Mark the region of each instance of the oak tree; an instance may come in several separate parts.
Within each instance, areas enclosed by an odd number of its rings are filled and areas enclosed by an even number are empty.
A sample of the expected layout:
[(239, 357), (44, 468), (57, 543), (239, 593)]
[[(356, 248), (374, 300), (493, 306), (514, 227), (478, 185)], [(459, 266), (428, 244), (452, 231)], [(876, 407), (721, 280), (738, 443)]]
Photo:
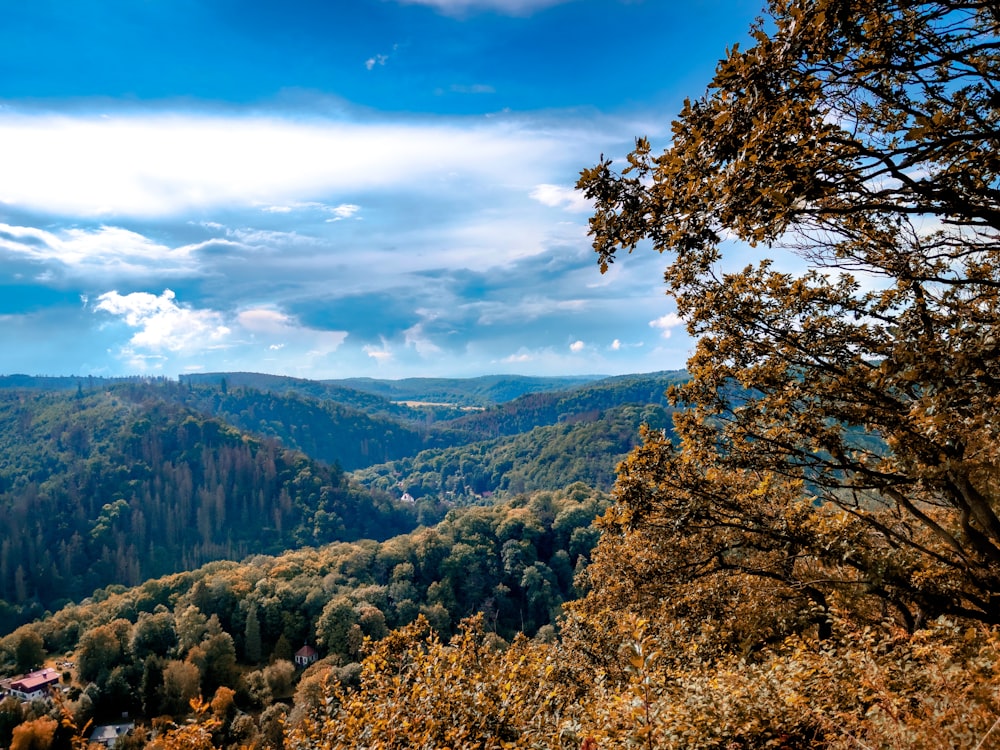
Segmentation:
[[(589, 226), (602, 269), (643, 242), (668, 256), (665, 285), (698, 345), (689, 361), (690, 382), (672, 390), (672, 401), (689, 408), (676, 416), (680, 448), (658, 443), (664, 461), (635, 468), (628, 490), (621, 493), (617, 528), (627, 534), (674, 502), (675, 539), (692, 516), (743, 536), (714, 534), (715, 565), (771, 556), (760, 572), (797, 586), (811, 581), (818, 600), (830, 593), (853, 591), (885, 600), (909, 628), (942, 613), (1000, 623), (1000, 230), (1000, 19), (996, 4), (969, 0), (770, 0), (768, 15), (752, 28), (752, 47), (729, 49), (704, 97), (684, 103), (668, 147), (659, 154), (641, 137), (620, 172), (606, 159), (581, 175), (579, 186), (596, 206)], [(842, 538), (827, 532), (788, 538), (783, 519), (756, 510), (752, 498), (775, 486), (798, 488), (801, 505), (849, 527)], [(701, 492), (704, 476), (729, 476), (738, 494), (725, 514)], [(740, 268), (731, 258), (749, 248), (767, 257)], [(822, 570), (788, 572), (810, 557)], [(677, 489), (675, 479), (686, 475), (693, 483)]]

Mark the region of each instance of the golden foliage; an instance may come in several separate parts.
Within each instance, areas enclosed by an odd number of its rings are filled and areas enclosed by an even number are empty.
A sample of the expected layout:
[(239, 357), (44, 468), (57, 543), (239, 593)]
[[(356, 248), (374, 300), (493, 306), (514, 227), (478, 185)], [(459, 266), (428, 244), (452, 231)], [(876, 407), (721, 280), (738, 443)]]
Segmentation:
[(25, 722), (14, 728), (10, 750), (50, 750), (59, 722), (51, 717), (42, 717), (31, 721)]
[(559, 729), (551, 719), (566, 708), (566, 700), (544, 676), (554, 668), (548, 648), (520, 637), (507, 648), (484, 630), (482, 615), (463, 622), (462, 630), (449, 643), (443, 643), (424, 618), (371, 645), (371, 653), (364, 659), (360, 690), (352, 693), (335, 684), (329, 685), (325, 704), (289, 733), (285, 746), (295, 750), (349, 748), (506, 748), (529, 747), (542, 740), (555, 748)]
[[(997, 494), (1000, 391), (1000, 213), (995, 82), (1000, 74), (999, 24), (994, 6), (973, 1), (939, 2), (772, 0), (769, 20), (754, 26), (752, 47), (729, 49), (704, 97), (687, 102), (674, 125), (670, 147), (655, 157), (649, 142), (640, 138), (620, 174), (606, 160), (582, 173), (579, 185), (597, 205), (590, 226), (601, 268), (647, 239), (668, 257), (666, 287), (698, 345), (687, 366), (692, 380), (673, 391), (673, 402), (691, 407), (675, 417), (683, 452), (707, 472), (771, 474), (801, 483), (817, 502), (837, 508), (866, 529), (856, 531), (876, 555), (850, 558), (851, 580), (882, 596), (908, 628), (943, 614), (1000, 623), (1000, 499)], [(767, 247), (773, 256), (742, 268), (726, 262), (724, 236)]]
[(218, 729), (222, 722), (212, 714), (212, 706), (199, 698), (191, 700), (190, 704), (195, 720), (180, 726), (167, 722), (161, 725), (159, 734), (147, 746), (147, 750), (214, 750), (216, 746), (213, 742), (213, 732)]

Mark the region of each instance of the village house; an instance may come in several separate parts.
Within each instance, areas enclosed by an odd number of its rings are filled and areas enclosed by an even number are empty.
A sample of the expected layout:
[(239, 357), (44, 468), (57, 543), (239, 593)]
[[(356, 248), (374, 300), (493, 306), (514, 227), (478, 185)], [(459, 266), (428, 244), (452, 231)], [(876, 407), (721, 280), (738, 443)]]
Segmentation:
[(319, 655), (317, 651), (307, 644), (306, 644), (294, 654), (294, 660), (296, 665), (302, 668), (307, 667), (319, 659)]
[(109, 748), (114, 745), (118, 738), (131, 732), (136, 726), (133, 722), (111, 725), (104, 725), (95, 727), (89, 738), (90, 742), (99, 744)]
[(6, 687), (8, 694), (23, 701), (31, 701), (37, 699), (47, 699), (50, 694), (50, 689), (58, 683), (60, 676), (56, 670), (49, 668), (44, 669), (29, 673), (23, 676), (10, 681)]

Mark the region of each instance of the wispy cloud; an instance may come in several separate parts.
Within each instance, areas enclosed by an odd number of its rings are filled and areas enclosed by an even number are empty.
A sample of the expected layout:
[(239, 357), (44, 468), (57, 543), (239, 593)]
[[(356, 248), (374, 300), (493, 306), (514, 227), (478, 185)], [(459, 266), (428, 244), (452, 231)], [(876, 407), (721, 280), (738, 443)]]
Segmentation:
[(396, 53), (399, 49), (399, 45), (394, 43), (391, 53), (373, 55), (366, 60), (365, 65), (367, 70), (371, 71), (376, 67), (385, 66), (388, 62)]
[[(74, 276), (93, 276), (116, 279), (133, 277), (148, 273), (150, 266), (155, 266), (160, 275), (167, 276), (192, 273), (196, 267), (195, 253), (197, 248), (193, 245), (171, 248), (131, 230), (112, 226), (103, 226), (93, 229), (69, 228), (51, 232), (40, 228), (19, 226), (0, 223), (0, 250), (40, 263), (57, 263), (60, 274)], [(54, 270), (49, 264), (50, 279)]]
[(328, 222), (334, 222), (353, 217), (360, 211), (360, 206), (353, 204), (345, 204), (347, 203), (332, 207), (327, 207), (326, 211), (334, 216), (326, 220)]
[(369, 345), (364, 345), (363, 350), (366, 355), (380, 364), (386, 363), (393, 358), (393, 354), (387, 342), (383, 340), (381, 346)]
[(495, 87), (485, 84), (474, 84), (470, 85), (452, 84), (449, 90), (454, 93), (467, 94), (491, 94), (496, 93)]
[[(262, 208), (265, 213), (278, 214), (289, 214), (302, 211), (316, 211), (331, 214), (338, 218), (347, 218), (354, 215), (360, 210), (360, 206), (347, 203), (336, 205), (328, 205), (318, 201), (300, 201), (282, 205), (269, 205)], [(215, 228), (222, 228), (221, 225), (215, 224)]]
[(296, 351), (303, 351), (311, 357), (325, 356), (338, 350), (348, 336), (347, 331), (319, 330), (302, 324), (290, 315), (273, 308), (253, 308), (240, 311), (236, 317), (236, 322), (252, 341), (261, 345), (266, 344), (269, 351), (277, 351), (289, 347)]
[(447, 15), (460, 16), (472, 11), (490, 11), (512, 15), (526, 15), (538, 10), (568, 2), (573, 0), (396, 0), (402, 4), (416, 4), (430, 6)]

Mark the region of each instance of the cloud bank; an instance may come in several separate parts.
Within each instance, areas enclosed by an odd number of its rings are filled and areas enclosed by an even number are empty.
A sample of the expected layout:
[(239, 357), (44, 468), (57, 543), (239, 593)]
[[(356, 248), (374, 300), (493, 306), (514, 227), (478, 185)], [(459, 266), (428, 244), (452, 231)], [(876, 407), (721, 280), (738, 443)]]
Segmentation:
[(60, 215), (162, 217), (196, 209), (242, 206), (296, 206), (332, 194), (349, 195), (419, 184), (443, 191), (472, 180), (483, 184), (541, 183), (560, 148), (566, 149), (565, 134), (538, 129), (528, 123), (505, 119), (424, 123), (419, 121), (358, 124), (340, 121), (304, 122), (278, 118), (195, 115), (118, 114), (75, 117), (0, 113), (0, 202), (17, 208)]

